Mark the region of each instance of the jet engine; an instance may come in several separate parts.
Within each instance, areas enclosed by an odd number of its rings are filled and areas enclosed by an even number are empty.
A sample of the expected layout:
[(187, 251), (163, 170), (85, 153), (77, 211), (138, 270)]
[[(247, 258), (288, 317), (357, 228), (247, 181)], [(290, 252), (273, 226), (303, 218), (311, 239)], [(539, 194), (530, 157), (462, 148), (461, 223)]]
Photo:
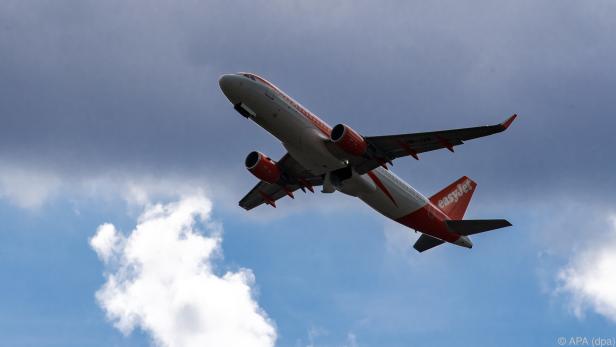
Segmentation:
[(362, 156), (366, 152), (368, 145), (364, 138), (358, 133), (351, 128), (346, 125), (342, 124), (338, 124), (332, 129), (330, 137), (332, 141), (338, 145), (341, 149), (348, 153), (352, 155), (358, 156)]
[(265, 155), (257, 151), (252, 151), (254, 152), (249, 153), (245, 160), (245, 165), (248, 171), (261, 180), (273, 184), (277, 183), (280, 180), (282, 172), (280, 168), (277, 163)]

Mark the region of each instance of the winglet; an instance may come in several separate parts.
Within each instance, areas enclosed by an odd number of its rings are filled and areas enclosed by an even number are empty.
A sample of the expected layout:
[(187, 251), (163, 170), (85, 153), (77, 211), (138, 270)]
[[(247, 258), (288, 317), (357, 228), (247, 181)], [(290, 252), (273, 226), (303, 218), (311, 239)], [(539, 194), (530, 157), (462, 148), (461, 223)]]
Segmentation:
[(504, 131), (505, 130), (512, 124), (512, 122), (515, 120), (517, 116), (517, 114), (513, 114), (512, 116), (507, 119), (507, 120), (500, 124), (500, 125)]

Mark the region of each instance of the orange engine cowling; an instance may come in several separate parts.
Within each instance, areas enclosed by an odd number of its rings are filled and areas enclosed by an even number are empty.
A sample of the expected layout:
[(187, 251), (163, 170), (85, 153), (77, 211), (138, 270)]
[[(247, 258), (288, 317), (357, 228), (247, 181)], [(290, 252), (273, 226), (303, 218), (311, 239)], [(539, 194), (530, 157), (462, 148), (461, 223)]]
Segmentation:
[(347, 153), (357, 156), (362, 156), (366, 152), (368, 145), (364, 138), (358, 133), (351, 128), (346, 125), (342, 124), (338, 124), (333, 128), (330, 136), (331, 140)]
[(272, 184), (277, 183), (280, 179), (281, 175), (281, 171), (277, 163), (265, 155), (257, 151), (252, 151), (254, 152), (249, 153), (245, 160), (245, 165), (248, 170), (255, 176), (261, 180)]

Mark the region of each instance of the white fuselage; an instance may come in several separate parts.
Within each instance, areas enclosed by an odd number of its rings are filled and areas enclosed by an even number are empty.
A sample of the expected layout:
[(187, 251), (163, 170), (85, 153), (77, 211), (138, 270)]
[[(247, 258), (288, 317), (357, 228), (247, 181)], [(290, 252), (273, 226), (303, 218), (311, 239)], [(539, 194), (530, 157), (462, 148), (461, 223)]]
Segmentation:
[[(231, 77), (223, 91), (234, 105), (240, 103), (250, 111), (251, 119), (281, 141), (292, 157), (315, 175), (320, 175), (346, 166), (345, 158), (336, 156), (329, 151), (325, 144), (329, 139), (331, 127), (269, 82), (257, 76), (251, 78), (238, 74)], [(355, 196), (382, 214), (392, 219), (397, 220), (427, 205), (429, 200), (389, 170), (380, 167), (360, 176), (354, 172), (352, 177), (336, 188), (343, 193)]]

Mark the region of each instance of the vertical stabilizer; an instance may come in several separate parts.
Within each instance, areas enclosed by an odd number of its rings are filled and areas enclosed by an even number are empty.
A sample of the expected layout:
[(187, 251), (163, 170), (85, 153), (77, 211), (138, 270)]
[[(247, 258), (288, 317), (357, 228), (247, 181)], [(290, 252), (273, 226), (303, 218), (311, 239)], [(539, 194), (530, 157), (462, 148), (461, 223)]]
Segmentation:
[(430, 198), (430, 201), (448, 216), (452, 220), (462, 220), (474, 191), (476, 187), (476, 183), (466, 176), (463, 176)]

